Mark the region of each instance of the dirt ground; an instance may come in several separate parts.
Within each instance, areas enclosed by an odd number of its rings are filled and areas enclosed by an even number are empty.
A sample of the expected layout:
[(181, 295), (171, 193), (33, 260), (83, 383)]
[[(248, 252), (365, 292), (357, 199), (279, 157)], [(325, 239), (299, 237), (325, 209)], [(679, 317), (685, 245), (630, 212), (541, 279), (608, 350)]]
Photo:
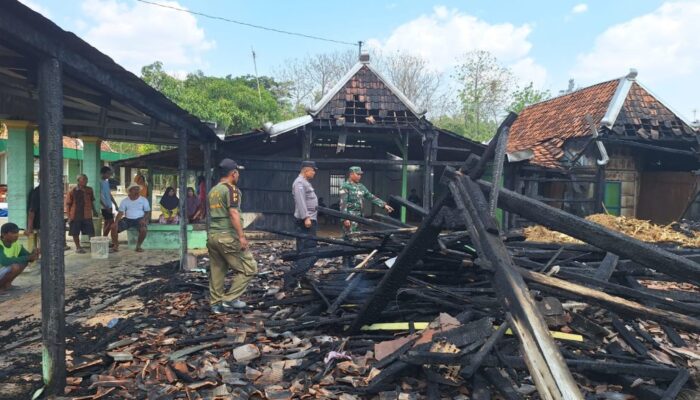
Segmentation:
[[(174, 251), (149, 251), (141, 254), (125, 248), (117, 254), (111, 254), (108, 260), (92, 260), (89, 254), (79, 255), (69, 251), (65, 257), (66, 295), (66, 307), (68, 327), (67, 337), (77, 336), (84, 327), (106, 325), (115, 318), (123, 318), (143, 307), (137, 296), (128, 296), (93, 316), (80, 315), (106, 302), (112, 297), (145, 283), (154, 282), (176, 272), (179, 253)], [(0, 294), (0, 346), (3, 350), (0, 354), (0, 399), (17, 399), (30, 398), (30, 392), (41, 386), (40, 344), (41, 324), (40, 316), (41, 304), (41, 291), (40, 263), (28, 267), (13, 283), (13, 288)], [(94, 342), (102, 342), (96, 338)]]

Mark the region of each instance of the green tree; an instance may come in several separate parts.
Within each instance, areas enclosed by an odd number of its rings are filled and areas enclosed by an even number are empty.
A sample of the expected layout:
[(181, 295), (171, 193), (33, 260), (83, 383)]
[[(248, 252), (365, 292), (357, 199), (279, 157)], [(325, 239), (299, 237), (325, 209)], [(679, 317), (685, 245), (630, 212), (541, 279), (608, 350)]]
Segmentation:
[(518, 88), (512, 93), (512, 101), (507, 110), (519, 113), (527, 106), (533, 104), (549, 99), (552, 96), (548, 90), (539, 90), (534, 88), (531, 81), (526, 87)]
[(457, 67), (454, 77), (459, 84), (458, 95), (461, 105), (461, 115), (465, 128), (466, 136), (476, 140), (482, 140), (487, 139), (493, 135), (499, 118), (508, 104), (509, 96), (513, 82), (513, 75), (509, 69), (500, 65), (497, 59), (488, 52), (483, 50), (466, 53)]
[(285, 102), (284, 85), (280, 84), (268, 77), (259, 77), (260, 88), (258, 92), (258, 80), (250, 75), (238, 77), (220, 77), (206, 76), (200, 71), (188, 74), (184, 80), (180, 80), (167, 74), (163, 69), (162, 63), (156, 62), (142, 68), (141, 78), (181, 107), (204, 121), (213, 121), (223, 128), (227, 134), (232, 134), (244, 132), (259, 128), (267, 121), (277, 122), (289, 118), (291, 114), (290, 108)]

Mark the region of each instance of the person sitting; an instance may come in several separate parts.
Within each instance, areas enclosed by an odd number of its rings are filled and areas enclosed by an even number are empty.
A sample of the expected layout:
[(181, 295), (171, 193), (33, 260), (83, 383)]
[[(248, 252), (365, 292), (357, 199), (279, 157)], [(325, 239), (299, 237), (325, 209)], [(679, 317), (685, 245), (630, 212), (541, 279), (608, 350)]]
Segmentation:
[(194, 188), (188, 186), (187, 193), (187, 197), (186, 199), (187, 207), (188, 223), (199, 223), (202, 219), (202, 204), (198, 196), (196, 196)]
[(176, 195), (174, 187), (167, 187), (160, 201), (160, 205), (161, 215), (159, 221), (162, 224), (174, 224), (179, 222), (179, 199)]
[(118, 252), (118, 233), (131, 229), (138, 229), (138, 239), (136, 249), (137, 252), (143, 252), (142, 246), (147, 234), (147, 227), (150, 217), (150, 205), (145, 197), (140, 196), (140, 186), (136, 183), (132, 183), (128, 188), (128, 197), (121, 201), (112, 231), (113, 252)]
[(20, 275), (30, 262), (37, 260), (39, 256), (36, 248), (31, 254), (18, 242), (19, 234), (19, 227), (13, 223), (4, 223), (0, 229), (0, 291), (10, 288), (12, 282), (16, 277)]

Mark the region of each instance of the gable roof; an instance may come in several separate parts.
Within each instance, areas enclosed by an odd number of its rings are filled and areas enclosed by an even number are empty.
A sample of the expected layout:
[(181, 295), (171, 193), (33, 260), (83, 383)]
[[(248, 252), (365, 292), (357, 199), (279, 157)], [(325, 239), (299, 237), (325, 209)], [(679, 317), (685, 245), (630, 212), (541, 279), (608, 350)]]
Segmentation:
[(420, 119), (427, 111), (419, 109), (395, 86), (369, 63), (369, 59), (365, 58), (355, 64), (339, 81), (334, 87), (330, 90), (313, 106), (306, 110), (316, 119), (330, 119), (335, 117), (344, 116), (347, 122), (356, 123), (366, 123), (365, 118), (371, 116), (374, 121), (368, 123), (373, 124), (404, 122), (411, 119)]
[(637, 139), (652, 140), (668, 137), (676, 138), (680, 136), (694, 137), (697, 133), (690, 125), (652, 94), (636, 80), (636, 70), (621, 78), (600, 83), (526, 107), (519, 115), (511, 127), (507, 150), (508, 154), (529, 150), (533, 153), (530, 163), (550, 168), (560, 168), (559, 160), (564, 156), (563, 145), (569, 139), (591, 136), (591, 130), (586, 121), (586, 116), (590, 115), (601, 134), (633, 136)]

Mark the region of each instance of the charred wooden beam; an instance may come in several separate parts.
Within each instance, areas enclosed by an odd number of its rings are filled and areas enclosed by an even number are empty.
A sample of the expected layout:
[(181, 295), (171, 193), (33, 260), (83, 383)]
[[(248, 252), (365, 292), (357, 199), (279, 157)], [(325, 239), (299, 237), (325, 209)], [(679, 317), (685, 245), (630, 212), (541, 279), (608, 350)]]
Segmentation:
[(495, 135), (491, 140), (481, 157), (479, 159), (475, 168), (471, 169), (469, 176), (472, 180), (480, 179), (486, 169), (488, 163), (494, 156), (498, 141), (498, 139), (505, 130), (509, 129), (517, 117), (517, 113), (510, 112), (502, 122)]
[[(685, 282), (700, 284), (700, 264), (674, 254), (654, 245), (643, 242), (568, 213), (540, 202), (503, 188), (499, 197), (499, 207), (519, 215), (532, 221), (586, 242), (599, 248), (629, 259)], [(490, 193), (492, 184), (480, 180), (479, 184), (484, 193)]]
[(466, 378), (470, 378), (481, 366), (485, 357), (503, 336), (508, 328), (509, 324), (510, 323), (504, 322), (489, 338), (482, 346), (473, 357), (471, 357), (468, 365), (461, 370), (460, 374)]
[(348, 220), (369, 226), (381, 229), (395, 229), (396, 226), (362, 217), (346, 213), (328, 208), (324, 207), (318, 207), (318, 212), (346, 220)]
[(584, 286), (553, 277), (527, 270), (523, 268), (517, 268), (521, 275), (527, 280), (568, 293), (587, 298), (605, 307), (613, 309), (619, 312), (638, 317), (643, 317), (660, 322), (664, 322), (683, 329), (688, 329), (696, 332), (700, 331), (700, 320), (681, 314), (670, 311), (666, 311), (648, 307), (638, 303), (615, 296)]
[(397, 203), (398, 203), (412, 211), (422, 216), (426, 216), (430, 213), (426, 209), (397, 195), (390, 195), (390, 199)]
[(646, 357), (647, 355), (647, 350), (645, 346), (635, 337), (633, 333), (628, 330), (625, 323), (617, 317), (613, 315), (612, 320), (612, 324), (614, 328), (619, 334), (621, 339), (631, 347), (638, 355)]
[(342, 256), (350, 256), (359, 254), (368, 253), (369, 249), (361, 249), (345, 246), (327, 246), (313, 249), (309, 249), (299, 252), (286, 252), (281, 254), (282, 259), (285, 261), (293, 261), (310, 257), (327, 258), (332, 258)]
[(522, 350), (528, 364), (528, 368), (541, 396), (547, 399), (582, 399), (581, 394), (556, 344), (549, 334), (548, 327), (529, 293), (527, 286), (517, 270), (504, 244), (500, 239), (498, 230), (493, 228), (496, 224), (494, 219), (488, 212), (488, 207), (484, 195), (476, 183), (469, 178), (449, 168), (445, 170), (450, 190), (458, 209), (471, 220), (470, 231), (481, 257), (487, 260), (494, 272), (493, 283), (504, 308), (511, 312), (513, 329), (520, 341)]
[(672, 400), (676, 399), (679, 393), (685, 385), (689, 379), (690, 375), (689, 371), (685, 369), (681, 369), (678, 374), (664, 392), (660, 400)]
[(444, 193), (438, 200), (428, 216), (424, 218), (420, 226), (398, 256), (393, 266), (384, 276), (371, 296), (365, 303), (354, 321), (348, 329), (352, 332), (357, 332), (364, 325), (376, 320), (378, 315), (395, 296), (398, 290), (404, 282), (417, 262), (423, 257), (428, 249), (434, 245), (441, 230), (441, 222), (438, 217), (443, 206), (447, 204), (449, 199), (449, 193)]
[(598, 280), (607, 282), (610, 278), (616, 267), (620, 257), (612, 253), (608, 252), (599, 266), (594, 276), (594, 278)]

